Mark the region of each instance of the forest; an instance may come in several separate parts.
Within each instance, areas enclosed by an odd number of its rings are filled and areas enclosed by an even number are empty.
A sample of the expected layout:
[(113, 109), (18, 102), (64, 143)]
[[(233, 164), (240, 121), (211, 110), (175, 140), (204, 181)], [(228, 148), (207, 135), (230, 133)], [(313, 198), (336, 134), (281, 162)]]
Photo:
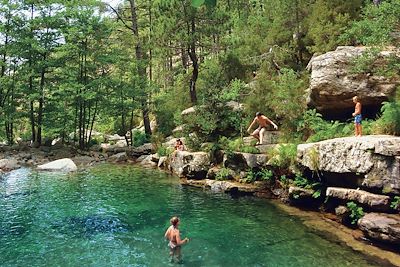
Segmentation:
[[(305, 105), (304, 93), (309, 83), (309, 74), (306, 67), (312, 56), (325, 53), (343, 45), (367, 46), (376, 51), (391, 46), (400, 47), (400, 0), (371, 1), (363, 0), (219, 0), (215, 1), (187, 0), (136, 0), (122, 1), (117, 5), (95, 0), (0, 0), (0, 138), (4, 143), (13, 144), (18, 140), (27, 141), (36, 146), (43, 144), (44, 140), (57, 138), (84, 149), (103, 141), (91, 136), (94, 131), (125, 136), (133, 146), (150, 140), (156, 142), (172, 134), (173, 129), (185, 123), (183, 133), (188, 139), (188, 145), (195, 149), (202, 143), (243, 136), (256, 111), (261, 111), (277, 123), (284, 134), (282, 138), (289, 142), (313, 141), (352, 134), (352, 124), (344, 121), (330, 121)], [(365, 134), (376, 133), (400, 134), (400, 98), (385, 102), (379, 116), (364, 123)], [(390, 62), (384, 74), (399, 77), (400, 63), (398, 59)], [(354, 69), (364, 72), (372, 58), (364, 57), (354, 62)], [(185, 121), (180, 112), (195, 105), (198, 112)], [(226, 107), (233, 101), (243, 103), (244, 108), (235, 110)], [(132, 130), (139, 126), (144, 126), (144, 132)], [(157, 121), (157, 128), (152, 129), (150, 121)]]

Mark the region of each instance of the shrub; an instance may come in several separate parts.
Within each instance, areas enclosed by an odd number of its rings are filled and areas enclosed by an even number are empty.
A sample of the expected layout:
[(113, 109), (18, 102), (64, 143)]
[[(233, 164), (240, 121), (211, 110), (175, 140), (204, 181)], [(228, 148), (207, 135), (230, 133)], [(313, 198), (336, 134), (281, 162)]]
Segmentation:
[(271, 159), (270, 161), (272, 165), (282, 168), (286, 168), (287, 169), (296, 164), (297, 152), (297, 145), (295, 144), (280, 144), (277, 149), (273, 149), (269, 152), (269, 156)]
[(364, 212), (362, 207), (359, 207), (356, 203), (352, 202), (348, 202), (347, 205), (347, 207), (350, 211), (351, 212), (350, 217), (352, 219), (351, 224), (356, 224), (358, 220), (364, 216)]
[(315, 190), (312, 196), (314, 198), (318, 198), (321, 196), (322, 190), (322, 185), (321, 183), (316, 181), (310, 180), (298, 174), (296, 174), (294, 181), (294, 185), (302, 188)]
[(163, 156), (168, 156), (172, 154), (173, 150), (173, 148), (164, 146), (165, 145), (162, 145), (157, 148), (157, 154), (162, 157)]
[(395, 196), (393, 201), (392, 201), (390, 206), (391, 208), (396, 209), (400, 206), (400, 196)]
[(267, 169), (262, 169), (264, 170), (259, 171), (257, 174), (259, 180), (264, 181), (271, 181), (273, 178), (273, 173), (272, 171)]
[(396, 101), (391, 101), (393, 102), (384, 102), (382, 108), (381, 107), (382, 114), (380, 118), (373, 124), (373, 129), (374, 133), (381, 134), (400, 135), (400, 102)]
[(144, 132), (140, 131), (134, 131), (133, 134), (132, 143), (133, 141), (133, 146), (136, 147), (140, 146), (147, 142), (148, 142), (148, 138), (146, 134)]
[(216, 174), (215, 179), (220, 181), (225, 180), (229, 180), (233, 178), (232, 173), (232, 171), (230, 169), (226, 168), (221, 168)]

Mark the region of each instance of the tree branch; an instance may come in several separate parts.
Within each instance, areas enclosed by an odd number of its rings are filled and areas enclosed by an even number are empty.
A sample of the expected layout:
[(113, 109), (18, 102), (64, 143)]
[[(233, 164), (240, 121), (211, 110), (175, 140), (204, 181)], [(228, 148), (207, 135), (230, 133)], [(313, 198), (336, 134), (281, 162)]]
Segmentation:
[(113, 8), (110, 4), (105, 4), (110, 8), (111, 8), (113, 12), (117, 15), (118, 20), (120, 20), (124, 25), (124, 26), (130, 30), (133, 30), (133, 28), (128, 25), (125, 21), (120, 15), (117, 10)]

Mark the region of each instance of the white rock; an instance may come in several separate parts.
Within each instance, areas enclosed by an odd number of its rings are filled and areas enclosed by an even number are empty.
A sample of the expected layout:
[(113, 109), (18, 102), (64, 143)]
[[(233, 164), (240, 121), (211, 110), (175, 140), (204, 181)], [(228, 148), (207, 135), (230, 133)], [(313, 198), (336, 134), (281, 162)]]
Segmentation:
[(56, 171), (71, 172), (75, 171), (77, 170), (77, 166), (75, 164), (72, 160), (68, 158), (63, 158), (65, 159), (61, 159), (44, 164), (37, 167), (38, 170)]

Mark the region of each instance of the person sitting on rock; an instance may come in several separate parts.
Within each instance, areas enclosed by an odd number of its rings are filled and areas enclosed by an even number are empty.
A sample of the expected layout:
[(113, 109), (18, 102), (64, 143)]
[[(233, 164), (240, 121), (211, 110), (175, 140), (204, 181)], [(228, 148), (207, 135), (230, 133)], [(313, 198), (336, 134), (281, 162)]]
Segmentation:
[(352, 113), (353, 118), (354, 116), (355, 132), (355, 136), (357, 137), (361, 137), (362, 135), (362, 128), (361, 124), (362, 118), (361, 112), (362, 108), (362, 105), (358, 97), (354, 95), (353, 99), (353, 103), (355, 103), (355, 109), (354, 113)]
[(172, 160), (173, 162), (176, 157), (176, 155), (178, 151), (184, 151), (185, 149), (184, 145), (181, 139), (178, 138), (176, 141), (174, 148), (175, 149), (172, 154)]
[(250, 126), (248, 127), (247, 132), (250, 134), (251, 129), (257, 122), (259, 126), (258, 127), (251, 135), (258, 140), (257, 144), (255, 145), (262, 144), (263, 144), (263, 135), (265, 131), (268, 124), (274, 125), (273, 126), (276, 131), (278, 128), (278, 126), (272, 121), (267, 117), (260, 112), (257, 112), (255, 117)]

